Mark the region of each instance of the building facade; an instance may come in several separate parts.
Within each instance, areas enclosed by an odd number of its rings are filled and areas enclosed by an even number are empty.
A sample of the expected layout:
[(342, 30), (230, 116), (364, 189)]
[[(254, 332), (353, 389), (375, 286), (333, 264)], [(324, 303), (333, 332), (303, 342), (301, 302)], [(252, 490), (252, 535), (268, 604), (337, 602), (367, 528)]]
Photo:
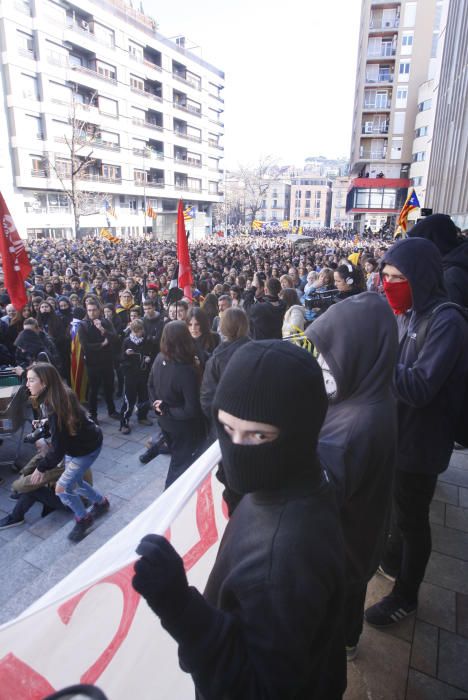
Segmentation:
[(332, 182), (332, 199), (330, 225), (332, 227), (343, 229), (347, 229), (352, 227), (354, 222), (354, 216), (346, 211), (347, 195), (349, 189), (351, 185), (351, 178), (348, 176), (338, 176)]
[(328, 178), (312, 177), (306, 173), (291, 178), (291, 194), (290, 217), (291, 225), (295, 227), (314, 228), (330, 227), (332, 193), (331, 186), (331, 182)]
[(393, 222), (404, 202), (409, 184), (409, 173), (413, 151), (414, 127), (418, 106), (418, 89), (426, 79), (431, 55), (436, 5), (436, 0), (363, 0), (361, 18), (351, 152), (351, 174), (353, 178), (347, 201), (347, 211), (354, 215), (355, 226), (361, 229), (369, 225), (375, 229)]
[(75, 221), (67, 192), (73, 186), (78, 193), (79, 235), (94, 233), (106, 225), (116, 235), (140, 235), (151, 230), (159, 236), (174, 233), (178, 199), (195, 209), (191, 226), (195, 236), (210, 232), (212, 204), (222, 200), (223, 72), (158, 33), (155, 21), (119, 0), (8, 0), (0, 4), (1, 91), (0, 122), (0, 147), (2, 188), (21, 236), (74, 237)]
[(291, 184), (287, 181), (283, 179), (273, 179), (265, 183), (269, 185), (265, 193), (261, 208), (257, 217), (261, 221), (274, 223), (289, 220), (291, 195)]

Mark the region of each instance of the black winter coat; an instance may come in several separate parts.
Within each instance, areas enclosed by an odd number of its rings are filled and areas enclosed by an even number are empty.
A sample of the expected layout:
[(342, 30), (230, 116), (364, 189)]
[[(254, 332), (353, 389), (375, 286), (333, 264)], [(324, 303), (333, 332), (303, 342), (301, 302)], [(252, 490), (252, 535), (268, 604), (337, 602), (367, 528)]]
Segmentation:
[[(113, 365), (113, 350), (116, 339), (115, 331), (112, 323), (104, 319), (101, 320), (102, 326), (105, 332), (103, 335), (94, 325), (92, 321), (88, 319), (83, 319), (78, 326), (78, 331), (79, 337), (84, 353), (86, 365), (90, 367), (105, 367)], [(107, 346), (101, 347), (104, 339), (108, 340)]]
[(435, 314), (421, 348), (418, 353), (417, 334), (436, 306), (448, 301), (444, 287), (441, 255), (434, 244), (422, 238), (412, 238), (397, 242), (384, 256), (383, 264), (393, 265), (401, 271), (409, 281), (413, 297), (413, 309), (405, 316), (398, 316), (400, 345), (394, 379), (394, 388), (398, 401), (399, 440), (398, 449), (398, 469), (414, 473), (437, 474), (443, 472), (448, 466), (454, 443), (454, 431), (461, 409), (464, 388), (468, 378), (468, 324), (462, 314), (452, 307)]
[(207, 419), (211, 422), (211, 407), (216, 389), (222, 375), (230, 359), (235, 352), (247, 342), (251, 342), (249, 337), (242, 337), (235, 341), (231, 342), (224, 341), (216, 348), (206, 364), (200, 394), (200, 401), (203, 412)]

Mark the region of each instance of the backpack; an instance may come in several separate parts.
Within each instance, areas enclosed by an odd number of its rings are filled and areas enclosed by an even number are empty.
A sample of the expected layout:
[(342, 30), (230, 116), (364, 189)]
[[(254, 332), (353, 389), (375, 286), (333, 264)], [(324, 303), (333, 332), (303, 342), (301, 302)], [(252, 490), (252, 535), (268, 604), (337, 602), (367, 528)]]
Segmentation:
[[(455, 428), (455, 442), (466, 448), (468, 445), (468, 374), (466, 375), (464, 386), (460, 388), (463, 393), (463, 399), (461, 405), (460, 413)], [(438, 312), (446, 308), (454, 308), (458, 310), (468, 323), (468, 310), (454, 302), (445, 302), (434, 307), (428, 317), (421, 322), (416, 339), (416, 346), (418, 355), (421, 350), (433, 319)]]

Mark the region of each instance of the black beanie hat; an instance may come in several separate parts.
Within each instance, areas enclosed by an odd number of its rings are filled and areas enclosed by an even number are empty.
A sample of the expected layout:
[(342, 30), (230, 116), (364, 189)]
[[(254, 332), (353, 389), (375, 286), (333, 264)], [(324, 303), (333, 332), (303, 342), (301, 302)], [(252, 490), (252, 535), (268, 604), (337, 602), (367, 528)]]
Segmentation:
[[(294, 479), (298, 473), (318, 468), (315, 452), (319, 433), (327, 411), (327, 402), (322, 373), (315, 359), (306, 351), (288, 342), (276, 340), (250, 342), (239, 349), (232, 357), (223, 374), (214, 397), (213, 410), (222, 452), (224, 470), (228, 486), (239, 493), (284, 487)], [(277, 440), (257, 446), (233, 444), (218, 420), (218, 413), (220, 409), (240, 419), (273, 425), (281, 429)]]
[(446, 255), (459, 245), (461, 241), (459, 240), (458, 235), (459, 231), (449, 215), (441, 214), (434, 214), (427, 217), (423, 218), (408, 231), (408, 238), (418, 237), (424, 238), (433, 242), (437, 247), (442, 255)]

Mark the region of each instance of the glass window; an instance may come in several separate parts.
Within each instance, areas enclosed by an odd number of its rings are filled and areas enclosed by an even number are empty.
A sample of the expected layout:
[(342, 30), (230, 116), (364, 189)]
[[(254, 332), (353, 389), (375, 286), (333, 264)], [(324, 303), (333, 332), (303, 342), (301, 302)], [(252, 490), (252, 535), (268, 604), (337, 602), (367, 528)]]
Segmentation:
[(432, 100), (430, 99), (428, 99), (418, 104), (418, 112), (421, 112), (430, 109), (432, 105)]
[(25, 74), (21, 74), (21, 90), (23, 98), (29, 98), (35, 100), (39, 100), (38, 78), (36, 77)]
[(396, 206), (396, 190), (384, 189), (382, 199), (382, 208), (389, 209), (394, 209)]
[(407, 2), (405, 6), (404, 14), (403, 27), (414, 27), (416, 19), (417, 2)]
[(370, 189), (358, 189), (356, 192), (356, 200), (355, 205), (359, 208), (369, 208), (369, 203)]

